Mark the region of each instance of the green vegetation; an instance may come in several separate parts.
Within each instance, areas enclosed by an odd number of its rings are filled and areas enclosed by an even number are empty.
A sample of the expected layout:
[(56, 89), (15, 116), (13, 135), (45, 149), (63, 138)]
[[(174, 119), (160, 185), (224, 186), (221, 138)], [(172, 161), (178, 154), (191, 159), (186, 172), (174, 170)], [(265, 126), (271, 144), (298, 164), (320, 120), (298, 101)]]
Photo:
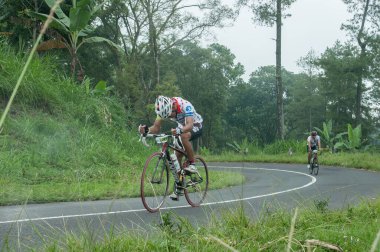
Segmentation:
[[(370, 153), (366, 152), (360, 153), (340, 153), (332, 154), (327, 152), (323, 152), (319, 157), (319, 162), (321, 166), (336, 166), (352, 168), (361, 168), (371, 170), (375, 170), (380, 171), (380, 154), (376, 153)], [(288, 153), (277, 154), (275, 155), (271, 154), (267, 154), (262, 152), (256, 154), (246, 155), (238, 155), (234, 153), (226, 152), (220, 155), (205, 156), (209, 162), (255, 162), (278, 163), (290, 163), (307, 164), (307, 154), (305, 153), (289, 155)]]
[[(76, 201), (139, 196), (139, 180), (146, 157), (158, 148), (147, 148), (138, 142), (138, 134), (129, 132), (129, 127), (134, 127), (133, 122), (129, 121), (121, 103), (115, 98), (93, 92), (88, 92), (85, 85), (78, 86), (69, 79), (58, 77), (50, 58), (34, 59), (16, 98), (16, 103), (11, 109), (10, 114), (0, 137), (0, 175), (0, 205), (60, 201)], [(22, 56), (17, 56), (7, 47), (3, 45), (0, 48), (0, 58), (8, 60), (1, 62), (1, 69), (5, 74), (0, 76), (1, 80), (0, 95), (6, 100), (12, 90), (16, 77), (13, 73), (18, 73), (22, 67), (24, 60)], [(244, 180), (240, 175), (234, 174), (226, 177), (218, 172), (211, 172), (211, 188), (219, 188), (226, 185), (237, 184)]]
[[(2, 132), (0, 146), (0, 171), (2, 175), (0, 182), (0, 205), (39, 202), (88, 200), (139, 196), (139, 179), (145, 159), (155, 148), (145, 148), (138, 140), (138, 136), (130, 130), (135, 124), (124, 110), (122, 105), (117, 99), (110, 96), (105, 92), (98, 93), (87, 90), (93, 86), (88, 78), (85, 85), (77, 85), (67, 78), (58, 76), (51, 57), (33, 60), (16, 97), (15, 105), (11, 108), (10, 115)], [(205, 156), (207, 161), (235, 161), (305, 163), (306, 156), (304, 141), (278, 141), (263, 148), (251, 143), (247, 139), (239, 144), (235, 141), (231, 145), (235, 153), (226, 150), (220, 154), (213, 154), (205, 148), (201, 148), (201, 154)], [(374, 153), (333, 153), (325, 152), (320, 157), (321, 164), (372, 169), (379, 169), (379, 155)], [(16, 56), (10, 48), (2, 44), (0, 48), (1, 59), (8, 59), (1, 62), (2, 70), (0, 92), (5, 101), (11, 92), (17, 77), (13, 73), (19, 73), (25, 59), (21, 55)], [(210, 189), (239, 184), (244, 180), (241, 175), (233, 174), (227, 176), (214, 171), (210, 176)], [(287, 154), (291, 148), (292, 155)]]
[[(232, 20), (238, 11), (212, 1), (204, 0), (197, 5), (199, 13), (195, 16), (185, 10), (191, 7), (180, 1), (153, 1), (145, 5), (141, 0), (131, 4), (126, 1), (106, 1), (84, 0), (66, 1), (58, 8), (51, 26), (44, 35), (36, 36), (42, 23), (31, 15), (45, 20), (55, 0), (20, 1), (14, 0), (0, 0), (1, 13), (0, 20), (0, 105), (5, 105), (10, 98), (24, 65), (30, 49), (38, 45), (39, 52), (30, 65), (5, 123), (0, 130), (0, 205), (40, 202), (89, 200), (138, 196), (139, 179), (144, 159), (157, 148), (146, 149), (138, 141), (135, 129), (139, 122), (152, 123), (152, 103), (158, 94), (174, 96), (181, 95), (192, 102), (203, 117), (205, 128), (200, 148), (207, 161), (239, 161), (305, 163), (305, 133), (315, 128), (320, 132), (329, 151), (320, 156), (320, 164), (379, 170), (379, 119), (378, 106), (380, 98), (379, 89), (379, 3), (368, 4), (371, 1), (343, 0), (353, 17), (342, 26), (350, 40), (344, 44), (338, 41), (319, 56), (310, 53), (299, 61), (304, 72), (294, 73), (287, 71), (277, 62), (277, 66), (262, 66), (252, 72), (247, 82), (242, 79), (244, 69), (229, 49), (217, 43), (202, 49), (197, 40), (210, 28), (223, 25), (225, 20)], [(43, 251), (119, 251), (234, 250), (246, 251), (311, 250), (309, 239), (317, 239), (348, 251), (374, 250), (378, 248), (380, 205), (378, 200), (334, 212), (328, 210), (328, 201), (314, 202), (314, 207), (302, 209), (293, 216), (279, 206), (275, 210), (267, 208), (257, 221), (252, 221), (249, 214), (241, 209), (214, 217), (204, 227), (194, 227), (188, 220), (163, 214), (158, 232), (143, 234), (117, 235), (112, 232), (100, 242), (88, 231), (79, 236), (68, 234), (62, 242), (44, 243)], [(251, 8), (258, 22), (273, 24), (273, 16), (281, 29), (281, 13), (274, 9), (269, 12), (265, 0), (259, 6), (246, 1), (240, 1)], [(244, 178), (238, 174), (211, 171), (210, 190), (244, 182)], [(289, 0), (282, 8), (287, 9), (294, 0)], [(114, 47), (105, 46), (94, 42), (106, 42)], [(60, 48), (70, 49), (61, 53)], [(37, 44), (43, 36), (44, 42)]]
[[(286, 251), (291, 236), (290, 245), (291, 251), (330, 251), (325, 247), (327, 245), (339, 247), (344, 251), (360, 252), (365, 251), (377, 251), (380, 245), (376, 243), (376, 236), (379, 231), (380, 213), (380, 201), (364, 201), (359, 206), (346, 208), (339, 211), (327, 211), (328, 202), (316, 202), (310, 204), (311, 207), (298, 209), (298, 211), (291, 213), (280, 206), (264, 206), (259, 216), (252, 216), (249, 208), (232, 210), (211, 217), (208, 224), (200, 226), (191, 223), (185, 218), (168, 213), (162, 215), (161, 222), (153, 227), (153, 232), (144, 231), (136, 232), (131, 232), (125, 229), (110, 233), (101, 239), (91, 230), (85, 230), (79, 235), (68, 234), (59, 242), (45, 240), (39, 251), (167, 251)], [(323, 242), (324, 246), (316, 245), (316, 241)]]

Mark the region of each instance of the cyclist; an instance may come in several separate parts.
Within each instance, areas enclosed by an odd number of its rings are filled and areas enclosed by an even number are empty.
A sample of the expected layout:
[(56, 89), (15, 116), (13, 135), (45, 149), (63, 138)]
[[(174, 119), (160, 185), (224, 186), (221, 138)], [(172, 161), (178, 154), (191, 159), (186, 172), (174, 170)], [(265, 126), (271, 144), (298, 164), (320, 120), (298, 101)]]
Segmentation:
[(313, 150), (317, 150), (321, 148), (320, 137), (318, 136), (316, 131), (312, 131), (310, 135), (309, 137), (308, 135), (307, 142), (308, 160), (308, 164), (307, 168), (309, 169), (310, 167), (310, 163), (312, 152)]
[[(155, 102), (155, 111), (157, 116), (152, 126), (148, 127), (145, 125), (139, 125), (139, 134), (150, 133), (156, 134), (160, 132), (162, 120), (167, 118), (173, 121), (177, 122), (177, 127), (170, 130), (173, 135), (179, 135), (185, 150), (188, 156), (189, 166), (184, 168), (184, 170), (190, 173), (198, 173), (195, 164), (194, 152), (190, 141), (194, 140), (201, 136), (202, 132), (202, 126), (203, 118), (195, 110), (192, 104), (188, 101), (180, 97), (174, 97), (158, 96)], [(179, 200), (179, 196), (183, 194), (183, 190), (176, 189), (169, 197), (173, 200)], [(177, 152), (176, 153), (179, 162), (181, 164), (182, 154)]]

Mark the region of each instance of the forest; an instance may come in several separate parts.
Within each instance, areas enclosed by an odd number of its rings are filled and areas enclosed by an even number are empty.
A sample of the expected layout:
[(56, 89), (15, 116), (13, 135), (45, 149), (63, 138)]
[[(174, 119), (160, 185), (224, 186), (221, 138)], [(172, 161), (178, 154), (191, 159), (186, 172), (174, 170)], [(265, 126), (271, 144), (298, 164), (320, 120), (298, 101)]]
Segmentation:
[[(337, 41), (318, 56), (312, 49), (297, 62), (303, 70), (299, 73), (290, 72), (281, 65), (281, 35), (282, 19), (291, 18), (291, 6), (296, 0), (277, 1), (273, 0), (236, 0), (233, 5), (227, 5), (219, 0), (188, 1), (184, 0), (67, 0), (62, 2), (56, 10), (52, 22), (38, 45), (36, 55), (54, 66), (57, 76), (63, 76), (89, 92), (97, 93), (97, 97), (116, 99), (122, 104), (126, 118), (123, 126), (133, 131), (141, 123), (151, 123), (154, 118), (153, 103), (157, 95), (182, 96), (191, 102), (203, 117), (205, 130), (199, 144), (203, 147), (215, 150), (228, 149), (227, 143), (240, 143), (244, 141), (262, 146), (283, 140), (304, 141), (311, 130), (319, 130), (324, 146), (334, 151), (347, 149), (378, 148), (380, 144), (379, 112), (380, 98), (380, 3), (376, 1), (343, 0), (351, 16), (340, 28), (346, 32), (346, 41)], [(235, 20), (241, 8), (251, 9), (253, 23), (273, 27), (276, 31), (276, 65), (262, 66), (250, 73), (247, 82), (242, 77), (246, 70), (227, 47), (217, 43), (202, 48), (202, 40), (213, 27), (221, 27)], [(19, 55), (29, 54), (55, 0), (0, 0), (0, 39), (2, 44), (12, 48)], [(0, 95), (3, 105), (9, 99), (14, 83), (0, 83)], [(44, 103), (34, 102), (33, 106), (44, 108)]]
[[(296, 61), (302, 71), (294, 73), (282, 65), (285, 19), (292, 19), (292, 7), (298, 0), (0, 0), (0, 213), (0, 251), (318, 251), (342, 247), (333, 251), (378, 251), (380, 236), (379, 226), (380, 204), (378, 197), (378, 177), (380, 154), (380, 0), (341, 0), (351, 17), (340, 25), (346, 39), (336, 41), (318, 54), (312, 49)], [(148, 148), (139, 142), (138, 125), (152, 123), (155, 118), (154, 101), (158, 95), (179, 96), (189, 100), (204, 120), (203, 136), (195, 143), (195, 151), (208, 162), (210, 180), (205, 204), (198, 208), (169, 207), (156, 215), (147, 213), (140, 202), (143, 172), (156, 146)], [(228, 47), (220, 43), (205, 45), (204, 41), (216, 28), (221, 29), (234, 23), (243, 9), (250, 11), (252, 25), (270, 27), (275, 33), (272, 56), (276, 65), (263, 65), (249, 73)], [(321, 170), (317, 177), (307, 174), (306, 138), (314, 129), (320, 134), (323, 148), (318, 156)], [(55, 216), (43, 217), (47, 208)], [(292, 201), (297, 205), (294, 211), (290, 209)], [(233, 193), (233, 200), (226, 200), (229, 193)], [(357, 196), (360, 201), (350, 201)]]

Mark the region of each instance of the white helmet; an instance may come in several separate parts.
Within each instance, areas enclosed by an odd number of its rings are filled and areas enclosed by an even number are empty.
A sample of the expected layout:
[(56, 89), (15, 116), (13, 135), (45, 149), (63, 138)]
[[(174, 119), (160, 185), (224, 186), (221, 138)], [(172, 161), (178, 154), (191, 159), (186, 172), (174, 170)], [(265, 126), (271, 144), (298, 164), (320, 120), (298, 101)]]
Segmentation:
[(156, 114), (162, 118), (168, 118), (170, 115), (172, 111), (172, 103), (171, 98), (163, 96), (158, 96), (155, 103), (155, 110)]

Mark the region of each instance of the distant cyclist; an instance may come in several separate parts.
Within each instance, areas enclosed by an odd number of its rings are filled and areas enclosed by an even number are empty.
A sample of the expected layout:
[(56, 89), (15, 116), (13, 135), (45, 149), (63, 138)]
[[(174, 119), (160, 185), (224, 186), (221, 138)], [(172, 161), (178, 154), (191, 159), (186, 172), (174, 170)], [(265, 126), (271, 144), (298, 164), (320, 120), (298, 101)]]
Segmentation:
[[(203, 119), (195, 110), (192, 104), (188, 101), (180, 97), (174, 97), (158, 96), (155, 102), (155, 111), (157, 116), (152, 126), (148, 127), (145, 125), (139, 125), (139, 131), (141, 134), (146, 133), (151, 133), (156, 134), (160, 132), (162, 120), (167, 118), (173, 121), (177, 122), (177, 127), (171, 130), (172, 134), (180, 136), (185, 150), (188, 156), (189, 166), (184, 168), (184, 170), (190, 173), (198, 173), (195, 164), (194, 152), (190, 141), (191, 141), (201, 136), (202, 132), (202, 125)], [(183, 194), (182, 190), (177, 190), (169, 197), (173, 200), (178, 200), (179, 195)], [(180, 163), (182, 158), (182, 154), (175, 152)]]
[(308, 170), (310, 167), (310, 163), (312, 152), (313, 150), (317, 150), (321, 148), (320, 137), (318, 136), (316, 131), (312, 131), (310, 135), (309, 137), (308, 135), (307, 142), (308, 160), (308, 166), (307, 164)]

